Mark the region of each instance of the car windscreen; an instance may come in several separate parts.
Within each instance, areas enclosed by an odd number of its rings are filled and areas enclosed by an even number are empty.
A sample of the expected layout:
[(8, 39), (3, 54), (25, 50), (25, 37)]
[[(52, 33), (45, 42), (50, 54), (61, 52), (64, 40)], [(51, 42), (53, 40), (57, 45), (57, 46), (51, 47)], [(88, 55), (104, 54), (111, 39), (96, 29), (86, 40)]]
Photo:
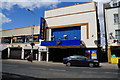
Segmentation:
[(88, 59), (86, 57), (82, 56), (70, 56), (71, 59)]

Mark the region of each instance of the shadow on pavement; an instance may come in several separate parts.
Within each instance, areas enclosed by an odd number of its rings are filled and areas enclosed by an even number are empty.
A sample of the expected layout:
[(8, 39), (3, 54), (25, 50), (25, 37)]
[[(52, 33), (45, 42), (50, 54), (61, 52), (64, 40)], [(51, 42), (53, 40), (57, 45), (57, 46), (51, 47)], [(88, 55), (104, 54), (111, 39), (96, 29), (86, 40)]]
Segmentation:
[(0, 80), (47, 80), (49, 79), (41, 78), (37, 78), (28, 76), (20, 75), (16, 74), (8, 73), (3, 72), (2, 75), (2, 79)]
[(2, 75), (2, 79), (0, 80), (120, 80), (117, 78), (38, 78), (27, 76), (15, 74), (7, 73), (3, 72)]

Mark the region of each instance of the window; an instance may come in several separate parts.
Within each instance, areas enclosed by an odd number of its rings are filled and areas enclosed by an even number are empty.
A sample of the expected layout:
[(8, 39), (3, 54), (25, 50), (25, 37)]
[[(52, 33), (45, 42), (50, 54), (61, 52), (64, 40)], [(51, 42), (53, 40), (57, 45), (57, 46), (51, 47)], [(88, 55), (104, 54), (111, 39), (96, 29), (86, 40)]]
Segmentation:
[(118, 6), (120, 6), (120, 2), (119, 1)]
[(11, 41), (11, 37), (2, 37), (1, 39), (1, 43), (9, 43), (10, 45)]
[(117, 3), (115, 3), (114, 2), (113, 7), (117, 7)]
[(34, 35), (33, 41), (35, 42), (39, 42), (39, 35)]
[(25, 37), (23, 36), (14, 36), (12, 39), (12, 43), (24, 43), (25, 41)]
[(54, 39), (52, 39), (53, 41), (64, 40), (72, 40), (77, 39), (77, 40), (81, 39), (81, 27), (79, 26), (70, 26), (72, 27), (58, 28), (52, 29), (52, 36), (54, 36)]
[(39, 35), (33, 35), (35, 36), (29, 35), (27, 36), (26, 37), (26, 42), (39, 42)]
[(119, 23), (119, 15), (118, 14), (114, 14), (114, 21), (115, 25), (117, 23)]
[(120, 40), (120, 30), (116, 30), (115, 32), (116, 36), (116, 39)]

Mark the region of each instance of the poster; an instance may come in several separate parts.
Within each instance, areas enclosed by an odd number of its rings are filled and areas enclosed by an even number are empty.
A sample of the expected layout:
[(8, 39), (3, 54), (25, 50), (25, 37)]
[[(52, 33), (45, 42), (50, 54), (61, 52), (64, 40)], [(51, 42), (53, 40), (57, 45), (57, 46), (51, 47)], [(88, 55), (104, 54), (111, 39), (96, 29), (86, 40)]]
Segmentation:
[(97, 59), (97, 50), (91, 50), (91, 59)]

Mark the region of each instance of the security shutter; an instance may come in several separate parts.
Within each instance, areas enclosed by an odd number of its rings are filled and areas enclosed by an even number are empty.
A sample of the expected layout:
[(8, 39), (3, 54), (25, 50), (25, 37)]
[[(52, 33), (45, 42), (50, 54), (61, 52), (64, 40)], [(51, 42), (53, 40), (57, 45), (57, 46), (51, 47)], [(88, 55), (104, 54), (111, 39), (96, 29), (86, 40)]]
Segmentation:
[(10, 51), (10, 58), (13, 59), (21, 59), (22, 49), (23, 48), (11, 48)]

